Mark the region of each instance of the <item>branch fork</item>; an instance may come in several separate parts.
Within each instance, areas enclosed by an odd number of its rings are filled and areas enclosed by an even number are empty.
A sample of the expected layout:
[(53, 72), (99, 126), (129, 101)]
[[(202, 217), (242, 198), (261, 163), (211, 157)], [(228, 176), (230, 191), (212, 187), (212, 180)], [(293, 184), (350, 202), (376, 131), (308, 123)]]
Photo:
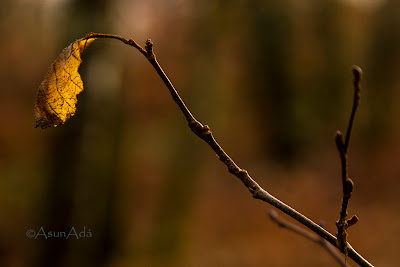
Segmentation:
[(347, 243), (347, 228), (357, 222), (357, 218), (353, 216), (350, 220), (347, 220), (347, 207), (351, 194), (353, 188), (353, 184), (347, 174), (347, 154), (350, 135), (355, 113), (359, 102), (360, 94), (359, 82), (361, 78), (361, 70), (358, 66), (353, 66), (353, 74), (354, 78), (353, 82), (355, 90), (353, 108), (344, 143), (342, 133), (338, 133), (336, 139), (341, 158), (342, 166), (343, 195), (342, 208), (337, 225), (338, 229), (337, 238), (328, 232), (322, 227), (294, 209), (273, 196), (265, 190), (254, 181), (246, 170), (240, 168), (229, 156), (222, 148), (214, 138), (209, 127), (198, 122), (186, 106), (171, 82), (159, 64), (153, 51), (153, 44), (149, 38), (144, 49), (132, 39), (126, 39), (118, 35), (98, 33), (91, 33), (81, 39), (100, 38), (109, 38), (116, 39), (139, 50), (147, 59), (152, 65), (170, 92), (173, 99), (181, 110), (187, 121), (191, 130), (200, 138), (206, 142), (214, 151), (222, 162), (227, 166), (228, 171), (237, 177), (251, 193), (255, 199), (259, 199), (270, 204), (285, 213), (305, 226), (347, 255), (361, 266), (374, 266), (356, 252), (351, 245)]

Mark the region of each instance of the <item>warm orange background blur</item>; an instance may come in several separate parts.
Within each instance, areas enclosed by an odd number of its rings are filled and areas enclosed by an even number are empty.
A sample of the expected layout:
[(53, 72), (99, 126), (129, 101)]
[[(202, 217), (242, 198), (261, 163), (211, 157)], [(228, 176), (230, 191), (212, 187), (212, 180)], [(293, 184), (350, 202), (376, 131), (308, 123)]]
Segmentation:
[[(397, 266), (400, 230), (399, 194), (400, 120), (400, 2), (395, 0), (220, 1), (180, 0), (172, 1), (78, 0), (5, 0), (0, 3), (0, 126), (0, 266), (328, 266), (339, 266), (322, 248), (272, 223), (266, 214), (270, 206), (253, 198), (240, 182), (226, 171), (209, 147), (190, 132), (182, 115), (152, 67), (138, 51), (115, 40), (98, 40), (86, 50), (80, 70), (86, 90), (78, 97), (78, 113), (63, 126), (45, 130), (34, 128), (33, 107), (39, 85), (51, 64), (64, 47), (89, 32), (115, 33), (143, 44), (147, 38), (151, 38), (159, 61), (195, 116), (212, 129), (216, 138), (233, 159), (268, 191), (317, 222), (324, 222), (326, 228), (334, 234), (341, 201), (340, 162), (333, 139), (336, 129), (345, 130), (352, 102), (351, 64), (358, 64), (364, 69), (363, 92), (350, 146), (350, 175), (356, 184), (348, 214), (357, 214), (361, 221), (349, 230), (349, 239), (354, 248), (376, 266)], [(38, 233), (41, 228), (48, 232), (90, 231), (92, 238), (28, 238), (26, 234)]]

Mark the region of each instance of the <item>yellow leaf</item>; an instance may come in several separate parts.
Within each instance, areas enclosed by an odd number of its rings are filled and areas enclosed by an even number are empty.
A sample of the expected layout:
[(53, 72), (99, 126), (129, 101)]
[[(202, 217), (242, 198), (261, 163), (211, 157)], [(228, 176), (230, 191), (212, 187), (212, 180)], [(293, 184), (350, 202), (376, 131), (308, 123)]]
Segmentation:
[(95, 38), (88, 39), (81, 39), (76, 41), (63, 50), (56, 60), (51, 66), (45, 78), (40, 85), (35, 105), (35, 115), (36, 127), (40, 127), (43, 129), (53, 126), (64, 124), (70, 117), (74, 115), (76, 110), (77, 96), (83, 89), (83, 83), (80, 74), (78, 73), (78, 69), (82, 61), (81, 59), (81, 55), (89, 44), (95, 40)]

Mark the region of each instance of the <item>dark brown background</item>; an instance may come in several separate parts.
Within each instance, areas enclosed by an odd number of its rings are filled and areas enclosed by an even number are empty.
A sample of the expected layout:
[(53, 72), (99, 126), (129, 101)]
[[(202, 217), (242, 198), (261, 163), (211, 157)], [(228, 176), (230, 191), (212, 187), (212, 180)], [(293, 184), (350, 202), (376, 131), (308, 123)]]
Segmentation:
[[(50, 65), (65, 46), (91, 31), (119, 34), (143, 44), (147, 38), (152, 38), (159, 61), (196, 117), (211, 128), (224, 149), (268, 191), (317, 222), (323, 222), (330, 232), (336, 232), (334, 223), (338, 216), (341, 198), (340, 163), (333, 139), (336, 129), (345, 130), (352, 102), (351, 65), (360, 65), (364, 71), (362, 98), (350, 146), (350, 175), (356, 184), (348, 213), (358, 215), (360, 222), (351, 228), (349, 240), (355, 249), (377, 266), (395, 266), (398, 258), (400, 213), (398, 204), (399, 188), (400, 124), (398, 119), (400, 96), (400, 3), (394, 0), (280, 1), (197, 1), (193, 0), (109, 1), (42, 1), (15, 0), (1, 2), (0, 11), (0, 126), (0, 261), (2, 266), (318, 266), (336, 266), (334, 260), (318, 246), (286, 230), (278, 228), (266, 215), (270, 206), (254, 199), (234, 176), (230, 175), (206, 145), (191, 133), (164, 85), (144, 57), (134, 49), (114, 40), (98, 40), (85, 52), (81, 69), (85, 90), (79, 97), (78, 112), (66, 125), (46, 130), (34, 129), (33, 107), (39, 85)], [(25, 234), (28, 230), (69, 231), (73, 226), (80, 232), (84, 226), (92, 232), (93, 237), (78, 239), (45, 238), (29, 239)]]

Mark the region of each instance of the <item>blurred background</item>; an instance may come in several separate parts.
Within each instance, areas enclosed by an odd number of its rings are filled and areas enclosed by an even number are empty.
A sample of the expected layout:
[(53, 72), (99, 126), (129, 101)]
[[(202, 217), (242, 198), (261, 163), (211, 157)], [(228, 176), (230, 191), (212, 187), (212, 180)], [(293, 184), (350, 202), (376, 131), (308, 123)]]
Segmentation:
[[(139, 1), (117, 0), (5, 0), (0, 3), (0, 78), (0, 266), (337, 266), (336, 262), (319, 246), (279, 227), (266, 216), (270, 206), (253, 198), (237, 178), (229, 174), (210, 148), (192, 133), (165, 86), (145, 58), (135, 49), (115, 40), (97, 40), (85, 51), (80, 69), (86, 90), (78, 96), (78, 113), (64, 125), (46, 130), (34, 128), (33, 108), (38, 88), (49, 67), (65, 46), (91, 32), (113, 33), (135, 40), (142, 45), (148, 37), (152, 39), (158, 60), (197, 119), (211, 127), (216, 138), (232, 158), (269, 192), (334, 233), (341, 202), (340, 160), (334, 142), (335, 130), (346, 130), (353, 96), (351, 66), (355, 63), (364, 70), (362, 98), (354, 126), (349, 158), (350, 176), (356, 184), (350, 203), (349, 215), (357, 214), (361, 221), (349, 230), (349, 241), (360, 254), (377, 266), (395, 266), (398, 259), (400, 228), (399, 193), (400, 157), (400, 87), (400, 2), (395, 0), (294, 0), (236, 1), (156, 0)], [(85, 237), (54, 237), (61, 232), (70, 233), (72, 229)]]

